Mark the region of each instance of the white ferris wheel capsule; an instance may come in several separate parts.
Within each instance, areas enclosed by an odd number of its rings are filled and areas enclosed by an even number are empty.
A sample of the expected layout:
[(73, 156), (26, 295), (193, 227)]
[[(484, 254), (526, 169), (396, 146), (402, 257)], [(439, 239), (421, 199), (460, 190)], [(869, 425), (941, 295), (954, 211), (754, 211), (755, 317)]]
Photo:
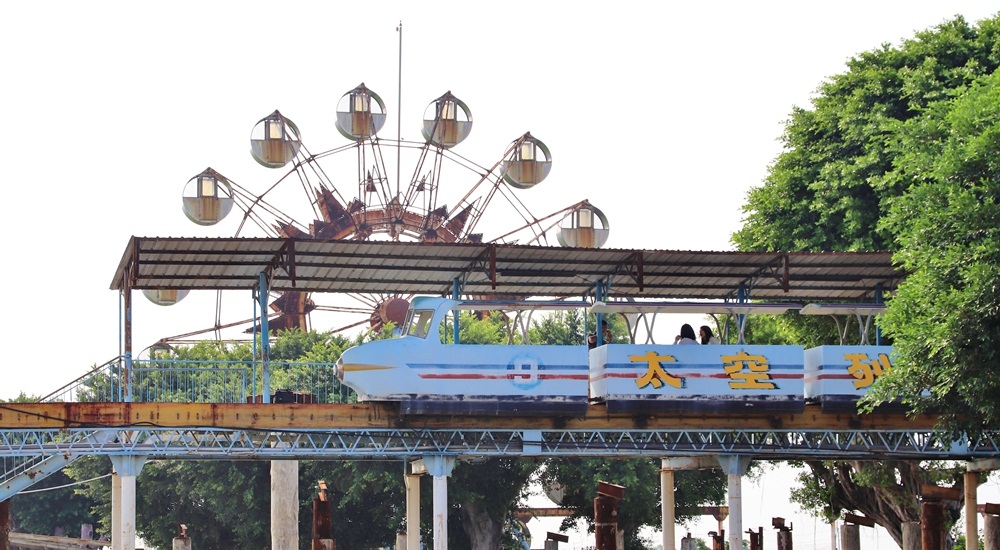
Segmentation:
[(472, 115), (467, 105), (449, 91), (432, 102), (425, 111), (422, 133), (423, 137), (430, 142), (442, 148), (450, 148), (466, 139), (471, 132), (472, 126)]
[(336, 128), (345, 137), (352, 140), (366, 139), (375, 136), (382, 128), (386, 120), (386, 109), (382, 98), (362, 84), (345, 94), (338, 103)]
[(273, 113), (262, 119), (255, 125), (251, 135), (251, 154), (258, 163), (268, 168), (279, 168), (284, 166), (292, 160), (298, 153), (301, 143), (299, 130), (293, 122), (282, 115), (279, 111), (275, 109)]

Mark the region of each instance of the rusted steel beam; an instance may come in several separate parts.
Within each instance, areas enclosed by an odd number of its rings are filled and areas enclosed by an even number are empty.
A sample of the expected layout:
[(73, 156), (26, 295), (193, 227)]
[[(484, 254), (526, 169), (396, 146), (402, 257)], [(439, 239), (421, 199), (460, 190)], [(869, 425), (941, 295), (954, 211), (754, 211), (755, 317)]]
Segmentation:
[(611, 415), (600, 405), (591, 406), (585, 417), (571, 418), (460, 416), (400, 416), (396, 407), (384, 404), (250, 403), (227, 404), (182, 403), (0, 403), (0, 429), (99, 427), (208, 427), (254, 429), (305, 428), (389, 428), (575, 429), (729, 429), (735, 426), (745, 430), (779, 429), (919, 430), (933, 428), (937, 417), (926, 415), (910, 418), (900, 414), (855, 415), (824, 413), (817, 407), (807, 407), (805, 413), (747, 415), (685, 415), (679, 414), (654, 416)]
[(927, 501), (946, 500), (961, 501), (963, 497), (963, 492), (961, 488), (941, 487), (931, 484), (921, 484), (919, 491), (920, 496), (922, 500)]

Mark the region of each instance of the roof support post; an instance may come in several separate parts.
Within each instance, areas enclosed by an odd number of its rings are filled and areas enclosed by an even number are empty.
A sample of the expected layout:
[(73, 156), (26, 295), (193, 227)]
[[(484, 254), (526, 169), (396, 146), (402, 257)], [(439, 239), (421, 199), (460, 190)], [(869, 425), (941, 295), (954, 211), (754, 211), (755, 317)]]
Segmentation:
[(130, 284), (126, 284), (126, 288), (122, 292), (123, 321), (124, 325), (123, 332), (124, 346), (123, 361), (124, 367), (120, 374), (121, 378), (117, 382), (119, 392), (114, 392), (114, 380), (112, 383), (112, 392), (118, 394), (117, 398), (127, 402), (132, 402), (132, 376), (133, 370), (132, 349), (132, 303), (131, 299), (132, 291)]
[[(884, 292), (882, 283), (877, 283), (876, 286), (875, 296), (875, 300), (876, 304), (883, 304), (883, 292)], [(882, 344), (882, 340), (881, 329), (876, 322), (875, 345), (880, 347)]]
[[(736, 315), (738, 338), (737, 345), (745, 345), (745, 326), (747, 315), (742, 313)], [(741, 282), (737, 290), (737, 303), (744, 304), (749, 301), (749, 292), (747, 291), (745, 283)]]
[[(459, 323), (460, 313), (458, 310), (454, 310), (453, 335), (453, 343), (458, 344), (460, 340), (460, 328)], [(453, 280), (452, 298), (456, 300), (460, 299), (460, 287), (459, 278), (455, 277)]]
[(261, 345), (262, 385), (262, 403), (270, 403), (270, 394), (269, 349), (269, 333), (267, 307), (268, 287), (266, 272), (262, 271), (259, 275), (257, 290), (260, 312), (260, 321), (258, 325), (260, 327)]
[[(597, 280), (595, 287), (595, 298), (597, 302), (603, 302), (608, 292), (608, 283), (604, 280)], [(605, 344), (601, 328), (603, 321), (603, 313), (599, 312), (596, 313), (595, 330), (596, 340), (595, 345), (600, 346)], [(586, 319), (585, 321), (585, 332), (586, 330)]]

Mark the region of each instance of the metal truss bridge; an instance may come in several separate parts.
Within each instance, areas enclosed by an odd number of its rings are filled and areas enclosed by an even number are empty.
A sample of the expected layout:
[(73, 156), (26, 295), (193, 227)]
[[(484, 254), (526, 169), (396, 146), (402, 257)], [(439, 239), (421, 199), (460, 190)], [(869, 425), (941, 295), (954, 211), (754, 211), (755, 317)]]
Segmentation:
[(138, 455), (162, 459), (284, 459), (405, 458), (429, 455), (448, 455), (467, 458), (505, 456), (548, 458), (563, 457), (607, 457), (620, 458), (710, 455), (742, 455), (765, 459), (959, 459), (996, 457), (1000, 449), (994, 436), (968, 444), (940, 442), (932, 431), (892, 431), (768, 430), (764, 431), (683, 429), (667, 430), (555, 430), (375, 429), (279, 431), (209, 428), (98, 429), (77, 428), (68, 430), (38, 429), (0, 432), (0, 458), (39, 458), (55, 455)]
[(899, 414), (852, 415), (823, 413), (808, 406), (805, 413), (773, 415), (664, 416), (650, 417), (610, 415), (596, 405), (582, 418), (549, 418), (402, 416), (389, 404), (257, 404), (151, 403), (31, 403), (0, 406), (0, 458), (34, 460), (56, 455), (140, 455), (155, 459), (288, 459), (401, 458), (440, 455), (470, 458), (491, 456), (556, 457), (659, 457), (706, 455), (740, 455), (763, 459), (977, 459), (1000, 455), (1000, 434), (987, 434), (976, 440), (946, 441), (933, 429), (935, 418), (929, 416), (909, 417)]

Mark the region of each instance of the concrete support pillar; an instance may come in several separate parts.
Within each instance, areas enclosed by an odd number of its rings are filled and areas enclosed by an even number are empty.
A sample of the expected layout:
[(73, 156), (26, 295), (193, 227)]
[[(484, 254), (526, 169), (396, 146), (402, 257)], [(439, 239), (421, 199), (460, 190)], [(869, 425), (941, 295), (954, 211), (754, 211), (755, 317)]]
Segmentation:
[(675, 543), (675, 525), (676, 521), (675, 512), (675, 497), (674, 492), (675, 486), (674, 471), (667, 468), (668, 459), (664, 459), (661, 471), (661, 515), (662, 537), (662, 550), (676, 550)]
[(136, 530), (135, 526), (136, 504), (136, 476), (132, 475), (120, 476), (120, 487), (121, 495), (120, 500), (121, 506), (120, 525), (120, 530), (112, 535), (112, 538), (119, 537), (122, 541), (121, 550), (132, 550), (136, 548)]
[(123, 550), (122, 542), (117, 535), (121, 530), (121, 520), (122, 498), (121, 479), (117, 473), (113, 473), (111, 477), (111, 491), (112, 509), (111, 513), (112, 533), (112, 550)]
[(447, 480), (454, 467), (455, 457), (437, 455), (422, 458), (426, 472), (432, 476), (433, 498), (433, 521), (432, 525), (433, 535), (433, 550), (448, 550), (447, 531), (447, 514), (448, 510), (447, 487)]
[(270, 508), (271, 530), (271, 550), (299, 550), (299, 531), (298, 527), (299, 505), (299, 462), (295, 460), (272, 460), (271, 465), (271, 483), (270, 488), (271, 504)]
[(406, 550), (408, 546), (407, 545), (407, 531), (397, 531), (396, 535), (395, 550)]
[(902, 525), (902, 546), (901, 550), (921, 550), (921, 541), (920, 522), (904, 522)]
[(977, 507), (978, 473), (974, 471), (967, 471), (964, 475), (964, 503), (966, 550), (978, 550), (978, 538)]
[(406, 492), (406, 525), (405, 548), (420, 550), (420, 475), (416, 474), (406, 474), (404, 477)]
[(681, 539), (680, 550), (697, 550), (697, 539), (691, 537), (690, 533), (686, 534), (688, 535)]
[(189, 537), (185, 537), (183, 538), (174, 538), (172, 541), (172, 550), (192, 550), (192, 539)]
[(728, 503), (729, 509), (728, 540), (731, 549), (742, 549), (742, 501), (741, 478), (748, 468), (751, 457), (742, 455), (721, 455), (716, 458), (727, 475), (728, 485)]
[(984, 531), (983, 535), (984, 541), (983, 545), (985, 550), (1000, 550), (1000, 516), (991, 514), (988, 514), (983, 516), (984, 524)]
[(674, 457), (661, 459), (661, 514), (662, 546), (663, 550), (676, 550), (675, 526), (676, 522), (675, 505), (675, 471), (682, 470), (701, 470), (718, 468), (718, 460), (708, 456), (699, 456), (695, 457)]
[(146, 460), (146, 456), (131, 455), (109, 456), (115, 470), (112, 476), (112, 550), (134, 550), (136, 542), (135, 516), (136, 512), (136, 480)]
[(432, 525), (433, 537), (433, 550), (447, 550), (447, 515), (448, 509), (447, 486), (447, 476), (433, 476), (432, 481), (433, 521)]
[(727, 476), (728, 486), (727, 490), (728, 494), (729, 520), (729, 548), (742, 548), (742, 501), (741, 474), (728, 473)]
[(846, 523), (841, 526), (841, 546), (842, 550), (860, 550), (860, 529), (859, 525)]

